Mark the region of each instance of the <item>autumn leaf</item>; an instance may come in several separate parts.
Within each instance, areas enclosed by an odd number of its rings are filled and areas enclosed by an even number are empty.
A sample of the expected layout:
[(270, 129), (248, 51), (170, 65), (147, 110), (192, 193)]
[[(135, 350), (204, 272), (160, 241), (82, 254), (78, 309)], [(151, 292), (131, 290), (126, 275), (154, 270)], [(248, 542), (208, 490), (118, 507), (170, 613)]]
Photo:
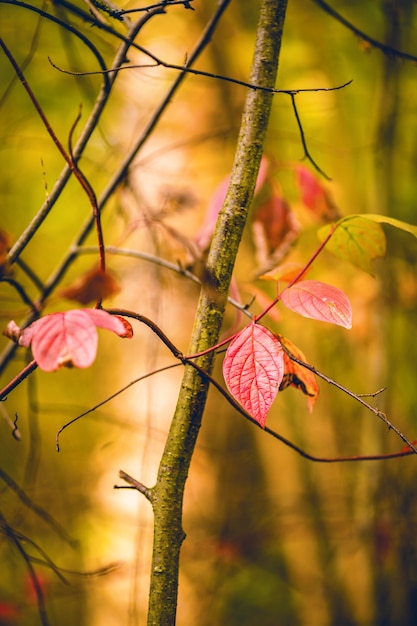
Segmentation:
[(303, 272), (304, 268), (302, 265), (294, 262), (290, 262), (279, 265), (266, 273), (258, 277), (262, 280), (273, 281), (277, 281), (290, 283), (297, 279), (298, 276), (300, 279), (308, 274), (308, 271), (312, 268), (308, 268), (308, 270)]
[(95, 267), (75, 280), (74, 283), (59, 291), (59, 295), (66, 298), (77, 302), (83, 305), (102, 300), (116, 294), (120, 291), (120, 287), (113, 275), (107, 270), (102, 271), (99, 267)]
[(340, 212), (329, 192), (318, 177), (305, 167), (300, 165), (295, 168), (298, 185), (300, 189), (302, 202), (317, 218), (327, 222), (332, 222), (340, 218)]
[[(198, 248), (202, 251), (206, 250), (209, 247), (214, 231), (219, 213), (223, 205), (229, 185), (230, 180), (230, 176), (227, 176), (217, 187), (209, 201), (203, 225), (195, 236), (195, 242)], [(267, 174), (268, 164), (266, 157), (263, 157), (260, 165), (255, 190), (255, 194), (257, 193), (264, 182)]]
[(350, 303), (346, 295), (338, 289), (332, 286), (318, 281), (310, 280), (306, 280), (298, 282), (292, 286), (286, 288), (281, 295), (281, 301), (287, 308), (305, 317), (338, 325), (348, 329), (352, 328), (352, 311)]
[(261, 269), (260, 272), (264, 272), (276, 265), (287, 253), (290, 247), (294, 242), (297, 237), (299, 230), (299, 226), (288, 202), (283, 198), (276, 185), (272, 183), (266, 186), (269, 187), (267, 196), (260, 205), (256, 208), (252, 222), (253, 239), (255, 244), (257, 263)]
[(330, 225), (322, 227), (318, 232), (319, 240), (324, 241), (332, 229), (334, 229), (333, 234), (326, 245), (326, 249), (330, 251), (342, 259), (348, 261), (357, 267), (370, 274), (373, 275), (373, 271), (371, 263), (374, 259), (379, 258), (384, 256), (386, 251), (386, 237), (380, 224), (371, 220), (366, 216), (355, 215), (344, 218), (335, 225)]
[(280, 342), (268, 329), (252, 322), (238, 334), (229, 345), (223, 363), (223, 372), (226, 384), (230, 393), (257, 422), (264, 428), (267, 414), (277, 394), (284, 372), (284, 353)]
[(289, 354), (301, 361), (307, 363), (306, 357), (301, 350), (285, 337), (277, 335), (280, 342), (288, 352), (284, 351), (284, 375), (278, 391), (282, 391), (290, 386), (300, 389), (308, 397), (307, 401), (309, 412), (312, 413), (316, 401), (319, 393), (319, 387), (314, 373), (293, 360)]
[(31, 345), (33, 356), (40, 369), (49, 372), (54, 371), (64, 366), (73, 366), (81, 368), (87, 368), (94, 362), (97, 351), (98, 338), (96, 328), (98, 327), (110, 330), (121, 337), (130, 338), (133, 334), (133, 330), (129, 322), (120, 316), (115, 316), (98, 309), (79, 309), (47, 315), (36, 321), (22, 331), (18, 340), (19, 344), (24, 347)]

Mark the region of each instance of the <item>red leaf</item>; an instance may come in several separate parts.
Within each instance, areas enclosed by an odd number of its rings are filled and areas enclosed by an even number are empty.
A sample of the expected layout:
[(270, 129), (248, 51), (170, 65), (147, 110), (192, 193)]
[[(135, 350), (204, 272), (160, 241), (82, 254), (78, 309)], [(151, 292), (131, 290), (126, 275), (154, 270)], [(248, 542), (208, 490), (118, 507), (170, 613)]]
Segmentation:
[(321, 181), (309, 170), (305, 167), (300, 165), (296, 167), (296, 171), (299, 188), (300, 186), (302, 200), (306, 207), (310, 209), (318, 218), (328, 222), (336, 221), (341, 217), (338, 209), (328, 190), (324, 187)]
[(332, 286), (313, 280), (307, 280), (298, 282), (292, 286), (287, 288), (282, 292), (281, 299), (284, 305), (289, 309), (305, 317), (334, 324), (339, 325), (348, 329), (352, 328), (352, 311), (350, 303), (346, 295), (338, 289)]
[(96, 356), (98, 339), (96, 327), (107, 328), (122, 337), (130, 337), (134, 334), (131, 325), (121, 317), (111, 315), (103, 310), (93, 309), (80, 309), (59, 313), (50, 314), (36, 321), (22, 331), (19, 340), (20, 345), (27, 347), (32, 343), (32, 353), (40, 369), (48, 372), (56, 370), (63, 366), (73, 366), (81, 368), (88, 368), (94, 361)]
[(228, 390), (231, 394), (264, 429), (267, 414), (276, 396), (283, 376), (284, 368), (283, 350), (279, 341), (268, 329), (255, 323), (251, 323), (239, 333), (229, 345), (223, 363), (223, 373)]
[(276, 185), (271, 184), (268, 195), (262, 204), (256, 209), (252, 223), (253, 238), (255, 244), (257, 261), (261, 269), (260, 272), (264, 272), (276, 265), (287, 253), (297, 236), (299, 229), (297, 222), (288, 202), (285, 200), (276, 188)]

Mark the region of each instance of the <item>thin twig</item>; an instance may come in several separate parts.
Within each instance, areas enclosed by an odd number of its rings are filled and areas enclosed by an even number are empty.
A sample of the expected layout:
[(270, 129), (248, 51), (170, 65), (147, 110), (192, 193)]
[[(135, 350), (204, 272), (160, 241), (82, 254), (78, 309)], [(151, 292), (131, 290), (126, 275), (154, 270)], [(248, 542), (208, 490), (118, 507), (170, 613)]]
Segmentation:
[[(125, 248), (110, 246), (105, 247), (106, 254), (111, 254), (135, 258), (152, 263), (176, 273), (190, 280), (199, 285), (203, 284), (202, 283), (201, 279), (190, 271), (181, 266), (179, 263), (173, 263), (161, 257), (146, 252)], [(239, 302), (229, 296), (228, 301), (231, 305), (242, 312), (248, 317), (252, 319), (253, 315), (248, 309), (248, 305)], [(77, 254), (97, 254), (98, 250), (97, 246), (80, 246), (77, 250)]]
[(0, 524), (5, 534), (13, 543), (23, 559), (25, 563), (36, 597), (38, 608), (38, 612), (42, 626), (49, 626), (49, 621), (47, 616), (44, 595), (41, 583), (32, 564), (29, 556), (26, 552), (22, 545), (22, 542), (19, 536), (7, 522), (2, 513), (0, 511)]
[(304, 151), (304, 156), (312, 165), (326, 180), (332, 180), (319, 166), (313, 158), (308, 148), (301, 120), (298, 111), (296, 104), (295, 99), (296, 92), (291, 92), (290, 94), (292, 106), (295, 117), (299, 131), (300, 137)]
[(7, 486), (7, 487), (13, 491), (24, 505), (31, 510), (41, 519), (45, 522), (63, 539), (72, 545), (74, 545), (74, 541), (63, 526), (56, 520), (51, 515), (48, 511), (36, 504), (19, 485), (15, 482), (13, 478), (0, 467), (0, 478)]
[[(148, 501), (152, 502), (152, 490), (144, 485), (136, 479), (132, 477), (128, 474), (122, 470), (119, 470), (119, 477), (130, 485), (130, 488), (134, 488), (144, 495)], [(125, 487), (121, 487), (115, 484), (114, 487), (116, 489), (127, 488)]]
[(417, 62), (417, 56), (398, 50), (371, 37), (367, 34), (356, 27), (328, 4), (323, 0), (313, 0), (313, 2), (328, 14), (355, 34), (355, 35), (375, 48), (381, 50), (384, 54), (404, 59), (413, 62)]
[(294, 362), (307, 369), (331, 385), (342, 391), (349, 396), (361, 404), (385, 423), (389, 430), (391, 430), (417, 455), (417, 449), (414, 444), (409, 441), (401, 431), (388, 420), (384, 412), (366, 402), (363, 394), (356, 394), (333, 379), (324, 374), (311, 365), (299, 359), (290, 353), (286, 347), (282, 344), (281, 344), (283, 348), (288, 355)]
[[(73, 134), (78, 123), (81, 118), (81, 106), (76, 119), (74, 122), (69, 134), (68, 146), (70, 157), (70, 164), (74, 171), (74, 174), (77, 179), (86, 193), (92, 207), (94, 221), (96, 226), (98, 245), (98, 249), (100, 264), (100, 270), (104, 273), (106, 268), (105, 257), (105, 250), (103, 233), (101, 221), (101, 214), (98, 207), (97, 198), (93, 188), (86, 177), (79, 168), (78, 163), (74, 158), (74, 154), (72, 140)], [(98, 301), (97, 306), (101, 305), (101, 301)]]
[(44, 284), (33, 270), (21, 257), (17, 257), (15, 260), (16, 265), (20, 267), (20, 268), (27, 276), (37, 288), (41, 293), (44, 288)]
[[(101, 54), (88, 37), (87, 37), (77, 29), (66, 21), (62, 20), (38, 7), (29, 4), (20, 0), (0, 0), (0, 3), (11, 4), (35, 12), (40, 16), (47, 19), (72, 33), (82, 41), (91, 51), (97, 60), (102, 70), (106, 75), (102, 77), (108, 89), (110, 86), (110, 82), (108, 76), (107, 77), (108, 70), (104, 60)], [(25, 66), (27, 63), (25, 59)]]
[(24, 288), (18, 281), (13, 278), (5, 276), (0, 279), (0, 282), (6, 283), (12, 286), (16, 291), (19, 295), (24, 304), (25, 304), (31, 309), (33, 314), (37, 315), (39, 312), (37, 305), (33, 302), (26, 292)]
[[(254, 90), (272, 94), (284, 94), (292, 96), (302, 93), (327, 92), (340, 90), (350, 85), (354, 81), (352, 79), (340, 85), (333, 87), (320, 87), (293, 89), (280, 89), (263, 86), (224, 75), (197, 69), (184, 65), (175, 64), (164, 61), (148, 50), (140, 47), (140, 51), (151, 59), (154, 63), (146, 63), (123, 65), (118, 68), (118, 71), (137, 69), (146, 69), (162, 67), (180, 72), (217, 80), (226, 82)], [(80, 72), (71, 70), (67, 70), (54, 63), (50, 57), (48, 57), (49, 63), (57, 70), (62, 73), (78, 77), (99, 75), (105, 72), (103, 70), (85, 71)], [(108, 74), (114, 70), (106, 70)]]
[(183, 5), (187, 9), (193, 9), (191, 4), (194, 0), (164, 0), (164, 1), (143, 7), (130, 9), (119, 10), (118, 12), (121, 16), (139, 12), (143, 12), (151, 10), (158, 8), (165, 9), (170, 6)]
[(77, 124), (81, 117), (81, 112), (80, 110), (71, 128), (69, 135), (69, 155), (51, 126), (38, 100), (10, 51), (0, 37), (0, 45), (10, 62), (16, 74), (20, 80), (42, 121), (45, 128), (72, 172), (86, 194), (91, 205), (97, 233), (100, 263), (100, 269), (105, 272), (105, 259), (103, 235), (101, 224), (100, 212), (98, 208), (96, 195), (91, 185), (86, 177), (81, 171), (75, 158), (72, 143), (72, 137)]
[[(280, 441), (286, 446), (292, 449), (305, 459), (315, 462), (322, 463), (352, 462), (365, 461), (377, 461), (405, 457), (415, 453), (415, 449), (409, 442), (407, 443), (412, 449), (390, 454), (376, 455), (345, 456), (341, 457), (321, 457), (315, 456), (307, 452), (292, 442), (269, 427), (265, 426), (263, 429), (267, 434)], [(200, 367), (199, 365), (186, 358), (185, 361), (200, 372), (202, 376), (206, 377), (210, 382), (221, 394), (233, 408), (237, 410), (243, 417), (259, 428), (262, 428), (258, 422), (240, 405), (222, 385)]]
[[(0, 401), (3, 401), (11, 391), (12, 391), (23, 382), (24, 379), (28, 376), (37, 368), (37, 364), (35, 360), (32, 360), (29, 364), (25, 366), (26, 367), (10, 381), (0, 392)], [(15, 343), (11, 345), (16, 345)]]
[(30, 546), (39, 553), (42, 558), (40, 559), (34, 557), (33, 559), (32, 555), (28, 555), (31, 563), (39, 562), (40, 561), (43, 566), (48, 566), (64, 584), (68, 585), (69, 584), (67, 580), (60, 570), (46, 552), (41, 547), (39, 544), (28, 536), (19, 531), (15, 530), (14, 531), (16, 538), (24, 544)]
[[(98, 207), (101, 212), (117, 188), (126, 176), (134, 159), (149, 137), (173, 98), (175, 93), (181, 85), (186, 76), (184, 73), (177, 77), (154, 112), (152, 116), (135, 145), (103, 192), (98, 202)], [(9, 259), (11, 263), (22, 251), (46, 217), (65, 185), (71, 173), (71, 169), (67, 166), (61, 174), (47, 200), (41, 208), (37, 215), (9, 252)], [(49, 278), (42, 293), (40, 303), (44, 302), (57, 286), (76, 257), (76, 251), (84, 242), (94, 225), (94, 220), (91, 216), (85, 223), (75, 241), (61, 263)], [(102, 88), (93, 110), (74, 150), (74, 160), (79, 158), (99, 120), (102, 111), (107, 101), (109, 93)], [(222, 0), (207, 25), (189, 58), (187, 66), (191, 66), (204, 50), (210, 41), (218, 22), (231, 0)], [(133, 40), (140, 29), (152, 15), (151, 11), (146, 17), (134, 23), (127, 37), (121, 37), (124, 43), (119, 50), (113, 63), (114, 73), (111, 79), (111, 87), (116, 78), (119, 67), (125, 58), (129, 47), (133, 45)], [(0, 372), (5, 367), (15, 353), (16, 345), (11, 343), (6, 346), (0, 358)], [(26, 326), (34, 320), (35, 316), (28, 316), (21, 326)]]
[[(104, 82), (101, 88), (91, 113), (82, 131), (75, 147), (73, 156), (75, 161), (80, 158), (91, 136), (97, 125), (110, 94), (110, 92), (118, 75), (117, 69), (123, 61), (131, 44), (145, 20), (141, 19), (134, 24), (126, 37), (123, 37), (123, 43), (120, 47), (116, 55), (113, 63), (114, 73), (110, 74), (109, 83)], [(41, 207), (36, 215), (12, 247), (7, 258), (12, 264), (28, 244), (43, 222), (55, 204), (67, 182), (72, 172), (70, 166), (66, 165), (57, 180), (50, 194)], [(26, 7), (26, 3), (22, 3), (17, 0), (10, 1), (11, 4), (15, 4)], [(37, 11), (37, 7), (27, 7), (33, 10)], [(92, 221), (90, 228), (94, 225), (94, 221)], [(9, 0), (0, 0), (1, 3)], [(46, 295), (50, 295), (48, 291)]]
[[(40, 38), (42, 24), (45, 22), (40, 14), (38, 18), (33, 36), (32, 35), (31, 42), (29, 52), (21, 63), (20, 67), (23, 70), (28, 66), (33, 58), (38, 47), (38, 43)], [(2, 107), (6, 100), (13, 86), (17, 80), (17, 77), (14, 73), (7, 87), (4, 90), (0, 98), (0, 108)]]
[(123, 387), (94, 406), (80, 414), (63, 425), (56, 433), (56, 449), (58, 453), (60, 450), (60, 436), (63, 431), (80, 419), (92, 413), (115, 398), (134, 385), (154, 375), (155, 374), (179, 367), (182, 363), (178, 362), (157, 369), (151, 372), (149, 372), (135, 379)]
[(17, 441), (21, 441), (22, 437), (17, 425), (18, 419), (18, 414), (16, 413), (13, 422), (10, 417), (3, 402), (0, 401), (0, 411), (1, 415), (11, 430), (11, 434), (13, 438)]

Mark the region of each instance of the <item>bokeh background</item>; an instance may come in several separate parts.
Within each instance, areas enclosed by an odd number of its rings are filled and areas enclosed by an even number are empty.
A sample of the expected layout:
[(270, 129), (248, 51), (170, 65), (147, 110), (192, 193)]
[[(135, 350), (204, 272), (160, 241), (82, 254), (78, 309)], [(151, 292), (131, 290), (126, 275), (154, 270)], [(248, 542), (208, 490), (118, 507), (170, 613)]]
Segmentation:
[[(302, 458), (243, 419), (212, 389), (186, 489), (185, 512), (186, 541), (182, 552), (178, 624), (208, 626), (331, 626), (412, 626), (417, 616), (416, 461), (414, 457), (374, 462), (319, 464)], [(120, 468), (151, 487), (179, 390), (181, 367), (160, 373), (135, 384), (64, 430), (56, 453), (55, 435), (63, 425), (143, 375), (175, 362), (149, 329), (136, 324), (134, 338), (128, 342), (101, 331), (98, 358), (89, 370), (64, 369), (52, 374), (34, 373), (1, 404), (0, 435), (0, 624), (41, 624), (26, 554), (41, 580), (50, 625), (121, 625), (145, 624), (152, 534), (150, 504), (135, 491), (114, 489)], [(105, 300), (107, 306), (129, 308), (152, 318), (181, 350), (187, 351), (199, 286), (173, 270), (143, 257), (143, 252), (199, 274), (202, 267), (193, 243), (215, 189), (231, 169), (246, 89), (229, 82), (190, 74), (171, 101), (102, 213), (106, 245), (142, 254), (142, 258), (108, 252), (107, 263), (121, 290)], [(331, 88), (353, 80), (346, 89), (300, 93), (296, 100), (309, 150), (331, 181), (322, 180), (342, 214), (377, 212), (416, 224), (417, 111), (415, 62), (385, 54), (309, 0), (289, 1), (277, 86), (282, 89)], [(293, 340), (318, 369), (358, 394), (387, 389), (372, 400), (410, 440), (417, 438), (416, 403), (417, 242), (411, 235), (386, 227), (388, 255), (375, 263), (372, 277), (325, 252), (315, 264), (310, 277), (339, 286), (352, 301), (354, 320), (352, 331), (305, 319), (281, 309), (267, 321), (271, 328)], [(0, 2), (0, 34), (22, 68), (54, 131), (65, 145), (81, 104), (83, 118), (75, 130), (76, 138), (94, 105), (101, 83), (101, 75), (74, 76), (60, 72), (47, 61), (73, 72), (96, 72), (95, 57), (76, 36), (18, 2)], [(0, 54), (0, 225), (14, 243), (37, 213), (62, 170), (63, 162), (5, 56)], [(315, 456), (374, 455), (400, 451), (404, 444), (373, 415), (337, 389), (320, 381), (320, 396), (311, 415), (302, 393), (292, 388), (278, 395), (267, 424)], [(152, 64), (146, 56), (131, 49), (127, 61), (147, 66), (121, 72), (80, 164), (99, 197), (155, 113), (179, 72)], [(318, 245), (317, 230), (324, 220), (303, 205), (294, 169), (304, 155), (289, 95), (275, 95), (266, 148), (273, 179), (292, 208), (301, 229), (285, 261), (305, 263)], [(71, 179), (39, 231), (22, 252), (21, 259), (43, 284), (55, 273), (92, 211), (77, 183)], [(259, 2), (230, 2), (196, 68), (245, 81), (249, 77)], [(136, 42), (170, 64), (182, 65), (193, 49), (218, 2), (195, 0), (192, 11), (176, 4), (148, 20)], [(416, 55), (416, 3), (410, 1), (333, 1), (331, 6), (360, 31), (392, 48)], [(84, 2), (29, 3), (71, 24), (95, 44), (109, 66), (120, 43), (114, 35), (82, 18), (93, 9), (118, 33), (126, 33), (124, 25)], [(248, 226), (234, 274), (241, 301), (259, 313), (264, 298), (273, 298), (275, 285), (257, 279), (256, 249)], [(44, 313), (78, 307), (59, 293), (97, 265), (95, 232), (85, 240), (90, 252), (77, 255), (47, 301)], [(9, 280), (0, 282), (1, 323), (24, 320), (29, 310)], [(10, 362), (1, 357), (2, 387), (24, 366), (27, 357), (21, 349)], [(6, 269), (34, 301), (39, 297), (37, 287), (21, 266)], [(244, 322), (230, 306), (225, 322), (225, 334)], [(13, 438), (11, 423), (17, 418), (21, 439)], [(144, 8), (146, 3), (130, 2), (123, 9)], [(53, 517), (54, 524), (34, 509), (36, 505)], [(9, 340), (1, 338), (1, 348), (7, 352)]]

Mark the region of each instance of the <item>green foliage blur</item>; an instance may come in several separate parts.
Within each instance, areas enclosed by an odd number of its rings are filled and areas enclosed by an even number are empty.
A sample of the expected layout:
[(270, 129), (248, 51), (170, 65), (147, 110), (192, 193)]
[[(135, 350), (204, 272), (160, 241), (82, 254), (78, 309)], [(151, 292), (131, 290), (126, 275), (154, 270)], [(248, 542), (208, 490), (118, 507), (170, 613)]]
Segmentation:
[[(212, 389), (187, 487), (178, 622), (182, 626), (285, 626), (414, 626), (417, 612), (416, 458), (350, 463), (312, 463), (248, 423)], [(178, 391), (180, 368), (158, 374), (136, 384), (65, 429), (60, 436), (60, 452), (56, 453), (56, 431), (128, 384), (175, 360), (148, 329), (136, 324), (134, 339), (126, 341), (101, 333), (97, 360), (89, 370), (63, 369), (51, 374), (36, 371), (0, 404), (0, 624), (118, 626), (146, 623), (152, 520), (149, 504), (134, 490), (114, 490), (120, 468), (152, 487)], [(415, 106), (415, 63), (384, 53), (309, 0), (289, 1), (277, 88), (286, 90), (332, 88), (353, 81), (342, 90), (301, 92), (295, 98), (309, 152), (331, 181), (322, 180), (342, 214), (380, 213), (416, 224), (417, 112)], [(105, 245), (158, 257), (201, 275), (201, 262), (193, 242), (215, 188), (230, 171), (246, 88), (230, 82), (189, 74), (146, 140), (102, 211)], [(316, 368), (358, 394), (379, 394), (369, 398), (412, 441), (416, 431), (417, 242), (408, 234), (384, 226), (388, 244), (387, 258), (376, 261), (372, 277), (323, 251), (308, 276), (342, 288), (353, 304), (353, 329), (349, 331), (306, 319), (284, 310), (264, 322), (296, 344)], [(74, 142), (94, 108), (102, 81), (96, 57), (79, 36), (41, 15), (44, 10), (88, 38), (109, 67), (121, 42), (104, 25), (122, 35), (126, 26), (89, 2), (0, 2), (0, 35), (21, 68), (53, 130), (65, 147), (80, 110), (82, 119), (74, 128)], [(0, 224), (14, 245), (49, 196), (65, 164), (3, 52), (0, 56)], [(373, 415), (335, 388), (320, 380), (320, 396), (310, 416), (305, 396), (293, 388), (279, 394), (268, 418), (268, 425), (313, 455), (329, 458), (352, 455), (376, 455), (400, 451), (404, 444)], [(144, 54), (131, 48), (125, 63), (142, 66), (121, 71), (79, 165), (100, 198), (134, 144), (144, 133), (178, 72), (157, 65)], [(13, 285), (16, 280), (33, 303), (58, 268), (91, 215), (91, 204), (72, 176), (44, 222), (12, 267), (1, 267), (0, 297), (2, 327), (12, 319), (22, 324), (31, 310)], [(133, 309), (153, 319), (185, 354), (198, 296), (198, 286), (181, 275), (150, 261), (108, 252), (105, 259), (121, 290), (105, 299), (104, 306)], [(317, 230), (324, 222), (302, 204), (293, 168), (301, 162), (315, 172), (305, 155), (289, 95), (275, 95), (266, 151), (274, 181), (293, 209), (301, 232), (283, 262), (305, 264), (318, 245)], [(130, 20), (148, 19), (136, 42), (171, 65), (184, 64), (218, 3), (195, 0), (192, 11), (174, 3), (162, 13), (125, 14)], [(230, 3), (195, 69), (248, 81), (259, 3)], [(416, 6), (412, 1), (334, 2), (330, 5), (361, 32), (391, 48), (416, 56)], [(249, 224), (235, 272), (240, 298), (256, 314), (263, 309), (263, 299), (275, 297), (276, 284), (256, 278), (255, 248)], [(75, 255), (44, 304), (43, 314), (80, 306), (59, 293), (98, 265), (97, 238), (93, 227), (83, 243), (91, 251)], [(11, 340), (0, 338), (2, 388), (24, 367), (28, 357), (20, 348), (11, 361), (3, 359)], [(245, 322), (230, 306), (224, 331), (228, 335)], [(39, 609), (31, 567), (35, 572), (45, 600), (45, 616)], [(149, 6), (140, 1), (122, 5), (125, 10)]]

